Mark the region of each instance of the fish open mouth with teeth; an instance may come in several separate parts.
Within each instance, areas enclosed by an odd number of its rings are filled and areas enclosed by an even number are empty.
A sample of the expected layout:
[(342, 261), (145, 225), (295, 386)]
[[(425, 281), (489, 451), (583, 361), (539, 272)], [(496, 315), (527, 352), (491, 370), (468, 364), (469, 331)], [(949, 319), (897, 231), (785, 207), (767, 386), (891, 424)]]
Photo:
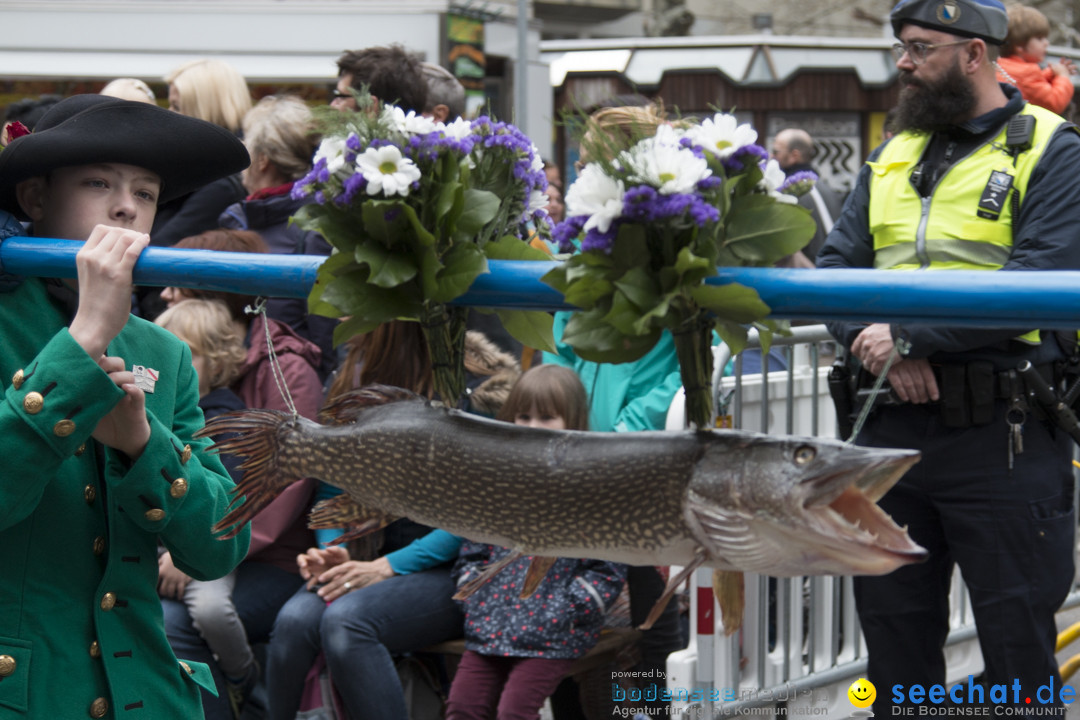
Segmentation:
[(857, 447), (833, 440), (726, 431), (614, 433), (543, 430), (494, 421), (434, 406), (405, 390), (370, 385), (342, 397), (325, 411), (326, 426), (276, 411), (248, 410), (217, 417), (202, 432), (207, 435), (234, 434), (215, 446), (217, 451), (245, 456), (244, 477), (235, 492), (235, 507), (216, 527), (230, 537), (297, 478), (315, 477), (345, 492), (314, 508), (312, 527), (347, 526), (350, 537), (373, 531), (400, 517), (536, 557), (538, 583), (547, 557), (593, 558), (636, 565), (680, 565), (686, 569), (669, 586), (700, 566), (781, 576), (824, 574), (884, 574), (927, 555), (875, 504), (920, 457), (917, 451)]

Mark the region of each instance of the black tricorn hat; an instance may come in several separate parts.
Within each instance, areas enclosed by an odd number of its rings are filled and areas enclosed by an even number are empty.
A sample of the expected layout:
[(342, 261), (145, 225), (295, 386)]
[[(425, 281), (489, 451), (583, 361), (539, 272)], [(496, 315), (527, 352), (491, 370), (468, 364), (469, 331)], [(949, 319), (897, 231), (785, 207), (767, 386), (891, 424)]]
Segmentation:
[(243, 142), (230, 132), (214, 124), (173, 112), (148, 103), (127, 101), (99, 95), (75, 95), (58, 103), (42, 117), (31, 134), (17, 138), (0, 152), (0, 208), (22, 217), (14, 189), (19, 182), (60, 168), (100, 163), (118, 163), (136, 166), (156, 173), (162, 180), (159, 202), (164, 202), (186, 194), (212, 181), (241, 171), (251, 163)]

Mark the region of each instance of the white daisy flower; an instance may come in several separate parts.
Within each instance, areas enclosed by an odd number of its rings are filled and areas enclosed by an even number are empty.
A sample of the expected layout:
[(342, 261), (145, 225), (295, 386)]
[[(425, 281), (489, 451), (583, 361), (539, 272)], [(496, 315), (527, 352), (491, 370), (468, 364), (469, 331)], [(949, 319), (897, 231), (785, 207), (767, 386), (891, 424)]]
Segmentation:
[(756, 142), (758, 136), (756, 131), (748, 124), (738, 124), (736, 119), (733, 115), (718, 113), (711, 119), (707, 119), (687, 130), (686, 135), (692, 139), (694, 143), (722, 159), (730, 155), (739, 148)]
[(651, 138), (641, 141), (625, 155), (631, 181), (645, 183), (654, 187), (662, 194), (690, 193), (694, 191), (698, 182), (712, 174), (705, 159), (696, 156), (692, 151), (669, 143), (670, 137), (660, 137), (655, 141)]
[(787, 179), (786, 175), (780, 167), (776, 159), (769, 159), (763, 171), (764, 176), (759, 186), (778, 201), (790, 204), (797, 204), (798, 200), (795, 196), (788, 194), (779, 192), (779, 188), (783, 186)]
[(326, 159), (328, 171), (333, 174), (342, 169), (345, 164), (346, 138), (342, 137), (329, 137), (322, 140), (314, 156), (314, 162), (316, 163), (321, 159)]
[(391, 123), (399, 132), (407, 136), (422, 135), (436, 131), (436, 122), (430, 118), (425, 117), (411, 110), (407, 113), (399, 107), (388, 105), (383, 108), (383, 121)]
[(570, 188), (565, 198), (566, 212), (567, 216), (589, 215), (589, 219), (583, 227), (587, 231), (596, 228), (602, 233), (608, 232), (613, 221), (621, 216), (623, 208), (624, 183), (605, 174), (598, 164), (587, 164)]
[(459, 140), (469, 136), (472, 132), (471, 121), (459, 118), (452, 122), (442, 125), (438, 129), (442, 130), (447, 138), (453, 138)]
[(390, 196), (397, 194), (404, 197), (409, 194), (411, 184), (421, 178), (421, 172), (410, 159), (403, 157), (399, 148), (391, 144), (378, 148), (369, 148), (356, 159), (357, 168), (367, 182), (366, 189), (367, 194), (374, 195), (381, 193)]

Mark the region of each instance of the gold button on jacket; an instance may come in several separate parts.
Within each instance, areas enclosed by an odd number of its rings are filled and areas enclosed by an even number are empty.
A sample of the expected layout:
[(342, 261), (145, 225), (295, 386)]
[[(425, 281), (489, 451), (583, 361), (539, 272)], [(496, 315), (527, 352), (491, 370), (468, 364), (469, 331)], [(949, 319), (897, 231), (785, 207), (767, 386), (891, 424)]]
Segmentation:
[(87, 484), (84, 489), (84, 497), (87, 503), (92, 505), (96, 498), (96, 486)]
[(166, 515), (165, 511), (156, 508), (145, 511), (144, 515), (147, 520), (153, 522), (157, 522), (163, 520)]
[(39, 392), (30, 392), (24, 397), (23, 406), (25, 411), (29, 414), (37, 414), (42, 410), (44, 403), (44, 398)]
[(9, 655), (0, 655), (0, 677), (6, 677), (11, 675), (14, 673), (16, 666), (16, 662), (14, 658)]
[(192, 451), (190, 445), (185, 445), (183, 449), (181, 454), (180, 459), (181, 464), (185, 464), (191, 459)]
[(104, 718), (108, 712), (109, 706), (108, 702), (104, 697), (99, 697), (93, 701), (90, 707), (90, 716), (94, 718)]
[(100, 606), (103, 611), (110, 611), (116, 606), (116, 597), (115, 593), (109, 592), (101, 598)]
[(171, 483), (170, 494), (174, 499), (182, 498), (187, 493), (188, 487), (187, 481), (183, 478), (178, 478)]
[(104, 536), (97, 536), (93, 541), (92, 548), (94, 554), (100, 556), (104, 551), (106, 542)]
[(58, 437), (66, 437), (71, 435), (76, 429), (76, 424), (71, 419), (64, 419), (59, 421), (54, 425), (53, 430), (54, 434)]
[(101, 658), (101, 651), (99, 642), (96, 640), (91, 643), (89, 650), (89, 653), (92, 658)]
[(23, 369), (18, 369), (14, 374), (12, 378), (12, 385), (15, 390), (19, 390), (24, 382), (24, 373)]

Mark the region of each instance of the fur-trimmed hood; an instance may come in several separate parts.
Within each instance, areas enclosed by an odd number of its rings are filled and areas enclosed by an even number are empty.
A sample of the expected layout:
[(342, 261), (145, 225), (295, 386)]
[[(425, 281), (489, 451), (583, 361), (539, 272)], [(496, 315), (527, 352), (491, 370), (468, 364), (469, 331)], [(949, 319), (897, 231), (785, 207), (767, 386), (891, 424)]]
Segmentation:
[(467, 331), (465, 342), (465, 357), (464, 362), (467, 375), (467, 385), (468, 409), (476, 413), (493, 417), (497, 415), (521, 373), (520, 365), (513, 356), (501, 350), (479, 331)]

